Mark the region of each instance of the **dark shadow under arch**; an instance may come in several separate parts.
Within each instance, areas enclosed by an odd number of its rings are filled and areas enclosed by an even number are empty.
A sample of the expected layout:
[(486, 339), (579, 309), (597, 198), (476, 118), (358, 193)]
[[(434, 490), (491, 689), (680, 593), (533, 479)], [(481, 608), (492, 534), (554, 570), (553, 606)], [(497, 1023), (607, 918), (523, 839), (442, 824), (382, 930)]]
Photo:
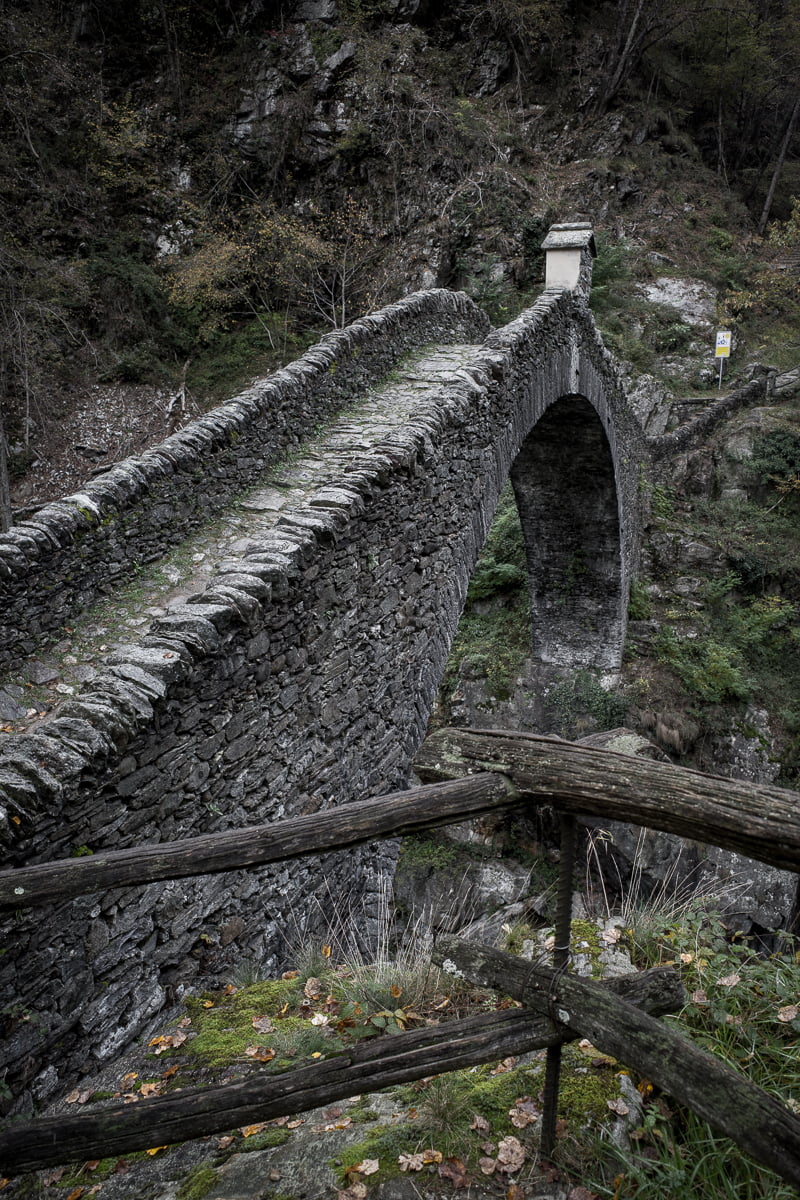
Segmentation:
[(532, 650), (535, 661), (570, 668), (618, 669), (621, 662), (626, 607), (622, 584), (623, 572), (615, 465), (611, 448), (598, 413), (584, 397), (574, 395), (559, 399), (546, 410), (524, 441), (510, 471), (526, 547), (532, 627)]

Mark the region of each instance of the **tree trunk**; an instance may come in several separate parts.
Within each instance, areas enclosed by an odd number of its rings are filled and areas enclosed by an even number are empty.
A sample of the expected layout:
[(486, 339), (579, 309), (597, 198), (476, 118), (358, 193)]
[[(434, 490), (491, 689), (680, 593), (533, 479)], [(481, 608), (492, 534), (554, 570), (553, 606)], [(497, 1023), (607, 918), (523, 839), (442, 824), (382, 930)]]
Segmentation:
[(2, 408), (0, 406), (0, 532), (5, 532), (11, 527), (12, 517), (9, 470), (8, 463), (8, 448), (3, 419)]
[(765, 202), (758, 225), (758, 232), (760, 236), (764, 235), (769, 218), (776, 188), (782, 172), (788, 149), (800, 111), (800, 95), (798, 95), (791, 114), (773, 173)]

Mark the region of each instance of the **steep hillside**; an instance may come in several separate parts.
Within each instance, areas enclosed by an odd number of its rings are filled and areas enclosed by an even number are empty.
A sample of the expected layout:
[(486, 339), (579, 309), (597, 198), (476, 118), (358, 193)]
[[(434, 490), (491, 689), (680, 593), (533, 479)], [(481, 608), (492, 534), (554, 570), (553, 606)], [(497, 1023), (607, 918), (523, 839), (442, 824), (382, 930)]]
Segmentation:
[[(602, 236), (609, 267), (624, 259), (633, 277), (698, 275), (712, 286), (712, 303), (747, 287), (765, 250), (756, 233), (774, 179), (767, 213), (786, 219), (798, 188), (795, 90), (800, 47), (793, 6), (740, 0), (718, 15), (682, 2), (589, 5), (563, 0), (458, 0), (322, 0), (133, 4), (119, 11), (89, 4), (34, 0), (3, 10), (4, 59), (0, 261), (3, 413), (18, 506), (44, 501), (78, 482), (87, 470), (127, 454), (294, 353), (314, 334), (414, 288), (436, 284), (465, 289), (500, 322), (524, 305), (540, 284), (542, 235), (553, 218), (588, 217)], [(740, 326), (738, 367), (764, 343), (774, 354), (791, 316), (762, 290), (735, 298), (726, 315)], [(642, 371), (657, 351), (687, 338), (681, 324), (656, 311), (639, 337), (622, 310), (607, 321), (614, 346)], [(765, 284), (773, 292), (785, 276), (771, 274)]]

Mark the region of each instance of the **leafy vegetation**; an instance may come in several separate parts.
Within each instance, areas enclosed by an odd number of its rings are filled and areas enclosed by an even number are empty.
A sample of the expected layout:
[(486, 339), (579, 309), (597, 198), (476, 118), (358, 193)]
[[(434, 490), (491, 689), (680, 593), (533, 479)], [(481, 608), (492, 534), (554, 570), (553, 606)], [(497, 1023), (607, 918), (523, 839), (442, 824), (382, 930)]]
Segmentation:
[[(800, 1026), (800, 964), (793, 954), (761, 952), (746, 939), (729, 931), (715, 914), (703, 910), (703, 905), (689, 905), (677, 918), (648, 928), (644, 939), (636, 928), (629, 931), (631, 949), (640, 968), (668, 963), (680, 970), (689, 999), (680, 1016), (666, 1019), (689, 1033), (697, 1043), (796, 1110), (800, 1071), (795, 1050)], [(613, 1186), (599, 1179), (591, 1182), (601, 1196), (659, 1200), (666, 1195), (678, 1194), (697, 1200), (710, 1196), (772, 1200), (789, 1200), (794, 1191), (771, 1172), (753, 1162), (730, 1141), (714, 1133), (704, 1122), (642, 1081), (638, 1087), (646, 1103), (641, 1124), (633, 1136), (630, 1152), (608, 1146), (603, 1153), (612, 1163)]]
[(598, 678), (589, 671), (579, 671), (552, 687), (547, 696), (547, 706), (557, 717), (561, 736), (574, 737), (585, 731), (580, 725), (587, 717), (591, 718), (595, 729), (605, 730), (614, 728), (622, 723), (628, 706), (626, 700), (614, 691), (604, 688)]

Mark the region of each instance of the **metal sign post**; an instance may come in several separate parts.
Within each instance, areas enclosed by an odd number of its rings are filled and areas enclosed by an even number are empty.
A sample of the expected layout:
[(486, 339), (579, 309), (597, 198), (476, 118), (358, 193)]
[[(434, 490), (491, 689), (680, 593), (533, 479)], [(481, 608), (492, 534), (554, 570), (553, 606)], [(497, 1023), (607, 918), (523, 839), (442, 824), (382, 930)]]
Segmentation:
[(723, 371), (723, 363), (725, 359), (730, 357), (731, 348), (732, 334), (730, 330), (719, 330), (716, 335), (716, 344), (715, 357), (719, 359), (719, 371), (718, 390), (721, 390), (722, 377)]

